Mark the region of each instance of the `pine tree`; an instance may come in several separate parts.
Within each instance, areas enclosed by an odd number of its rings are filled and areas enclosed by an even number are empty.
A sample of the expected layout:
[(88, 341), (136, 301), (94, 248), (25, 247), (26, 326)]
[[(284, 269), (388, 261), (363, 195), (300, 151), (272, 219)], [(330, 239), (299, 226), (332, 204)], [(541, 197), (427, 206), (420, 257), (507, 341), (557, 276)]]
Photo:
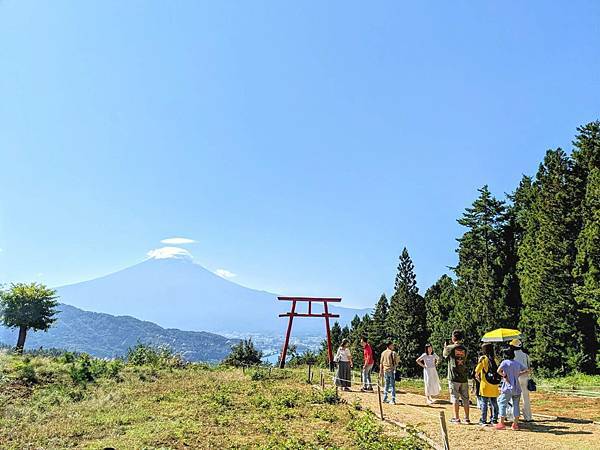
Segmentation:
[[(516, 278), (515, 271), (516, 259), (514, 238), (510, 227), (505, 203), (493, 197), (486, 185), (478, 190), (479, 196), (457, 222), (468, 229), (460, 239), (457, 251), (460, 260), (454, 270), (457, 276), (457, 293), (453, 315), (454, 327), (464, 330), (466, 338), (465, 342), (472, 360), (476, 357), (481, 336), (492, 329), (514, 325), (517, 310), (513, 304), (521, 300), (514, 300)], [(514, 296), (511, 300), (512, 306), (509, 302), (510, 295)]]
[(373, 315), (369, 330), (369, 336), (371, 345), (373, 350), (376, 363), (378, 363), (380, 355), (384, 351), (388, 336), (386, 324), (389, 308), (389, 303), (385, 294), (382, 294), (376, 305)]
[(424, 298), (418, 293), (413, 263), (406, 248), (404, 248), (401, 256), (396, 279), (396, 291), (391, 300), (389, 312), (386, 322), (388, 333), (395, 343), (399, 359), (399, 369), (403, 376), (414, 376), (419, 372), (414, 360), (421, 354), (420, 350), (425, 343), (426, 335), (426, 315)]
[(521, 245), (518, 250), (519, 256), (518, 270), (523, 306), (520, 323), (527, 340), (533, 362), (542, 369), (561, 373), (583, 368), (586, 357), (583, 347), (583, 335), (578, 329), (578, 312), (572, 289), (574, 281), (572, 274), (575, 252), (575, 238), (577, 234), (577, 211), (573, 207), (577, 202), (571, 161), (561, 149), (548, 151), (539, 169), (533, 186), (534, 196)]
[(579, 133), (574, 142), (575, 148), (573, 152), (574, 168), (577, 196), (581, 201), (578, 209), (579, 213), (579, 232), (576, 242), (577, 253), (573, 273), (575, 280), (575, 296), (579, 309), (579, 329), (583, 333), (584, 351), (589, 357), (583, 365), (583, 370), (591, 372), (600, 367), (600, 358), (598, 354), (598, 340), (600, 336), (600, 120), (578, 128)]
[(434, 349), (440, 356), (446, 339), (450, 339), (453, 328), (452, 312), (453, 314), (456, 292), (456, 287), (454, 282), (448, 275), (444, 275), (425, 292), (425, 299), (427, 323), (427, 329), (429, 337), (429, 341), (433, 346)]

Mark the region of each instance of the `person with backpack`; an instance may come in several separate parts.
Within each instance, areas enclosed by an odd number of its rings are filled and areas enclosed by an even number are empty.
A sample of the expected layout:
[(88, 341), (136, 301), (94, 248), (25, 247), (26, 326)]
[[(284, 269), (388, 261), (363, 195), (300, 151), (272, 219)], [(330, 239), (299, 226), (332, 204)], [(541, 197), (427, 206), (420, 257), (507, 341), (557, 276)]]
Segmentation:
[(519, 422), (519, 405), (521, 394), (521, 387), (519, 381), (520, 376), (528, 373), (530, 371), (518, 361), (514, 360), (515, 354), (513, 348), (508, 348), (503, 351), (504, 358), (497, 371), (498, 374), (502, 376), (502, 381), (500, 391), (501, 393), (498, 399), (500, 422), (494, 426), (498, 430), (506, 430), (507, 406), (512, 401), (514, 418), (511, 428), (516, 431), (519, 430), (518, 420)]
[(446, 341), (443, 352), (443, 356), (448, 359), (448, 382), (450, 394), (450, 398), (453, 405), (454, 416), (450, 421), (451, 423), (460, 424), (459, 411), (459, 400), (462, 400), (465, 415), (464, 422), (470, 425), (469, 412), (469, 393), (468, 378), (469, 372), (467, 364), (467, 348), (463, 345), (464, 335), (463, 331), (459, 330), (454, 330), (452, 334), (452, 345)]
[[(498, 368), (495, 359), (493, 343), (486, 343), (481, 346), (482, 351), (482, 355), (475, 370), (475, 378), (479, 381), (480, 385), (478, 394), (481, 398), (481, 412), (480, 425), (484, 425), (492, 423), (497, 424), (499, 412), (497, 400), (499, 393), (499, 385), (502, 379), (497, 372)], [(488, 408), (490, 411), (490, 421), (487, 420), (488, 412)]]
[(387, 348), (382, 353), (380, 359), (380, 376), (384, 383), (384, 397), (383, 402), (388, 402), (388, 392), (391, 392), (391, 397), (390, 404), (395, 404), (396, 393), (395, 389), (396, 375), (396, 369), (399, 363), (399, 359), (397, 354), (394, 350), (394, 345), (391, 341), (387, 343)]

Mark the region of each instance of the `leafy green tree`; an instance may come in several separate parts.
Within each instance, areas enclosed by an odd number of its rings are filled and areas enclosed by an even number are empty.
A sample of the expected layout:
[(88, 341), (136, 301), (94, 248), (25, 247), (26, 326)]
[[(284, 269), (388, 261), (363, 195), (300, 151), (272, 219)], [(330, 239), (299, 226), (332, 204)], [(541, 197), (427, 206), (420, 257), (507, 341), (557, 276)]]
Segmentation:
[(255, 347), (251, 339), (247, 339), (241, 341), (233, 346), (229, 355), (223, 360), (223, 364), (226, 365), (237, 367), (252, 365), (258, 365), (262, 364), (262, 352)]
[(562, 373), (583, 369), (589, 356), (583, 349), (583, 335), (578, 328), (579, 313), (573, 294), (574, 279), (572, 274), (575, 256), (575, 240), (577, 233), (577, 211), (573, 207), (577, 201), (571, 161), (561, 149), (548, 151), (539, 169), (533, 186), (534, 196), (521, 244), (518, 250), (519, 258), (518, 269), (523, 305), (520, 322), (522, 330), (525, 334), (534, 364), (546, 371)]
[(427, 325), (429, 336), (429, 341), (433, 346), (435, 351), (440, 355), (442, 351), (445, 340), (449, 339), (454, 328), (453, 324), (452, 315), (454, 308), (456, 292), (456, 287), (454, 281), (447, 275), (443, 275), (438, 281), (427, 290), (424, 297), (426, 306)]
[(419, 372), (415, 360), (420, 354), (426, 338), (426, 320), (425, 301), (418, 291), (413, 263), (406, 248), (404, 248), (401, 256), (395, 283), (396, 291), (392, 297), (390, 303), (389, 313), (386, 320), (386, 324), (389, 335), (395, 342), (399, 359), (399, 369), (403, 376), (413, 376)]
[(0, 310), (2, 323), (9, 328), (18, 328), (19, 332), (16, 350), (22, 353), (25, 343), (28, 330), (36, 330), (47, 331), (56, 320), (55, 316), (57, 312), (56, 308), (58, 305), (56, 291), (38, 283), (18, 283), (10, 285), (10, 289), (0, 292)]

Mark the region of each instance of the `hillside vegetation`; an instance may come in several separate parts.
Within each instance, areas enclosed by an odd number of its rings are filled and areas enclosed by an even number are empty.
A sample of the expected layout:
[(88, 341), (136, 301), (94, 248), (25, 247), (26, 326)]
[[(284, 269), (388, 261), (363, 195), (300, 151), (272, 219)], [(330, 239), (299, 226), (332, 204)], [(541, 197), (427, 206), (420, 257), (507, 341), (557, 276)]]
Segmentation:
[(66, 353), (58, 356), (5, 354), (0, 356), (0, 447), (4, 449), (111, 448), (253, 448), (276, 449), (359, 448), (363, 449), (422, 448), (412, 436), (398, 436), (397, 430), (383, 429), (371, 414), (362, 410), (359, 404), (341, 404), (334, 390), (317, 391), (307, 384), (303, 371), (258, 369), (246, 370), (198, 364), (188, 364), (168, 351), (139, 346), (130, 352), (128, 361), (113, 360), (107, 361)]

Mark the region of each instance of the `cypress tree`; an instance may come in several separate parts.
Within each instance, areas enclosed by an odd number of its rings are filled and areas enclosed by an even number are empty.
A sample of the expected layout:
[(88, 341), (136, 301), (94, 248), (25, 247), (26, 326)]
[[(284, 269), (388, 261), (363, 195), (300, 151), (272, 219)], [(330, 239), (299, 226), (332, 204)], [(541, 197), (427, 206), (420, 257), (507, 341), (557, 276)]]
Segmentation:
[(395, 285), (397, 290), (391, 299), (389, 312), (386, 323), (390, 337), (394, 340), (399, 358), (399, 369), (403, 376), (414, 376), (419, 372), (415, 360), (421, 353), (420, 349), (424, 346), (426, 335), (426, 315), (424, 298), (418, 293), (413, 263), (405, 247), (401, 255)]
[(388, 338), (386, 323), (387, 315), (388, 317), (389, 305), (388, 300), (385, 294), (382, 294), (377, 303), (373, 315), (369, 331), (369, 336), (372, 348), (373, 348), (376, 364), (378, 364), (380, 355), (384, 351), (386, 342)]
[(466, 337), (465, 342), (471, 358), (475, 359), (481, 336), (492, 329), (509, 326), (514, 323), (517, 312), (515, 307), (509, 307), (508, 295), (516, 282), (515, 269), (510, 268), (511, 264), (516, 264), (516, 255), (511, 263), (509, 259), (515, 251), (514, 238), (509, 226), (508, 216), (505, 203), (493, 197), (486, 185), (478, 190), (479, 196), (457, 222), (468, 229), (458, 241), (459, 245), (457, 251), (459, 258), (458, 264), (454, 269), (457, 276), (457, 293), (453, 315), (453, 327), (463, 329)]
[(450, 339), (454, 327), (451, 319), (455, 301), (456, 289), (454, 281), (447, 275), (443, 275), (438, 281), (427, 290), (424, 297), (426, 306), (427, 328), (429, 336), (429, 341), (433, 346), (434, 350), (440, 355), (446, 339)]
[(579, 310), (578, 326), (583, 335), (584, 351), (588, 357), (582, 365), (583, 371), (592, 372), (600, 368), (600, 359), (598, 355), (598, 340), (600, 333), (600, 122), (596, 121), (578, 128), (578, 135), (573, 143), (575, 148), (573, 152), (574, 169), (577, 197), (581, 200), (579, 206), (579, 232), (576, 242), (576, 258), (573, 273), (575, 280), (574, 294)]
[(519, 257), (518, 269), (523, 305), (520, 323), (530, 350), (532, 361), (543, 370), (562, 373), (583, 368), (586, 356), (583, 350), (583, 336), (578, 327), (578, 312), (572, 289), (574, 280), (572, 274), (575, 252), (575, 237), (577, 233), (577, 211), (573, 206), (577, 204), (571, 161), (561, 149), (548, 151), (538, 171), (533, 187), (534, 195), (521, 244), (518, 249)]

